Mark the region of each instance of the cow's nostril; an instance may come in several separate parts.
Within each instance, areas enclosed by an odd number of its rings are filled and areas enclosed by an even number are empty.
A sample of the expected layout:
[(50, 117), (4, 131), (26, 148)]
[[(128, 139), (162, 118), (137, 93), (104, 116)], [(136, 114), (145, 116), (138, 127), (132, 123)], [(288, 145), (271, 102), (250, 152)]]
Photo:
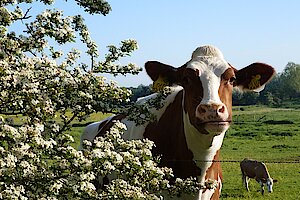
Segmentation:
[(220, 106), (222, 107), (218, 109), (219, 114), (220, 113), (224, 113), (225, 111), (225, 106)]

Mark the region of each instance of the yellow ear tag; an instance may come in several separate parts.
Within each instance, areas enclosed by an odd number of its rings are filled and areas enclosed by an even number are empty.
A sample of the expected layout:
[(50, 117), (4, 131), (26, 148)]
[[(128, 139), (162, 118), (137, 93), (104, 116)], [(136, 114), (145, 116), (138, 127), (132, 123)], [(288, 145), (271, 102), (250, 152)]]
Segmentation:
[(152, 87), (153, 91), (158, 92), (163, 90), (165, 86), (169, 85), (168, 84), (168, 81), (164, 78), (161, 76), (159, 76), (157, 80), (153, 82), (153, 86)]
[(251, 90), (259, 88), (261, 85), (260, 83), (261, 75), (257, 74), (259, 75), (253, 76), (252, 75), (252, 79), (248, 85), (249, 89)]

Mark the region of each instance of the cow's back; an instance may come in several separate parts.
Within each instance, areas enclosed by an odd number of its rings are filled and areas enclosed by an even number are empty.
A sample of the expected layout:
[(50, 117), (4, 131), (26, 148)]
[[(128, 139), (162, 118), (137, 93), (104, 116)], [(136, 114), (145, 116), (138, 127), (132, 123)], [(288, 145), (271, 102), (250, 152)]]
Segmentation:
[(264, 163), (254, 160), (244, 159), (240, 164), (241, 170), (243, 174), (244, 175), (249, 177), (250, 178), (254, 178), (261, 181), (266, 182), (266, 181), (269, 176), (268, 171)]
[(254, 178), (256, 177), (256, 173), (258, 165), (259, 162), (254, 160), (245, 159), (240, 163), (240, 167), (243, 175), (248, 176), (250, 178)]

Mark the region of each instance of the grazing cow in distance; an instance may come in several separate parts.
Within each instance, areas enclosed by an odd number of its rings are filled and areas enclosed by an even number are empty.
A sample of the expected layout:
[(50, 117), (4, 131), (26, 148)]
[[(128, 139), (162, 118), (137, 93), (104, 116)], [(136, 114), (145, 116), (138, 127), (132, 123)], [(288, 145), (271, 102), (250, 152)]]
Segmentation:
[[(179, 199), (219, 199), (222, 185), (222, 174), (221, 167), (219, 162), (212, 162), (215, 160), (219, 160), (220, 150), (226, 130), (228, 129), (232, 121), (232, 91), (234, 87), (238, 87), (243, 90), (260, 91), (275, 73), (274, 69), (269, 65), (261, 63), (254, 63), (240, 70), (234, 69), (224, 58), (220, 50), (212, 46), (201, 46), (194, 51), (189, 61), (181, 67), (177, 68), (155, 61), (150, 61), (145, 64), (146, 71), (154, 82), (163, 80), (163, 85), (167, 85), (171, 87), (171, 93), (163, 101), (163, 107), (158, 109), (153, 108), (151, 111), (156, 117), (156, 121), (150, 121), (142, 125), (138, 125), (133, 122), (128, 120), (125, 115), (116, 115), (102, 121), (88, 125), (84, 131), (81, 138), (81, 145), (83, 140), (88, 140), (92, 141), (96, 136), (103, 136), (112, 124), (111, 122), (117, 119), (127, 125), (127, 130), (123, 135), (124, 139), (140, 139), (147, 138), (155, 142), (155, 146), (152, 153), (155, 155), (161, 155), (160, 166), (165, 166), (173, 169), (174, 176), (180, 178), (196, 177), (200, 183), (204, 183), (208, 180), (215, 180), (217, 183), (217, 189), (201, 189), (197, 194), (182, 196)], [(140, 99), (137, 103), (142, 104), (146, 101), (156, 97), (157, 93)]]
[(272, 190), (273, 182), (276, 182), (276, 180), (272, 181), (274, 180), (271, 178), (266, 166), (263, 162), (255, 161), (257, 160), (243, 159), (245, 160), (241, 161), (240, 166), (242, 174), (242, 178), (243, 182), (248, 192), (249, 190), (248, 184), (251, 178), (255, 179), (260, 185), (261, 187), (261, 193), (264, 194), (264, 185), (265, 183), (269, 193), (270, 192), (271, 194)]

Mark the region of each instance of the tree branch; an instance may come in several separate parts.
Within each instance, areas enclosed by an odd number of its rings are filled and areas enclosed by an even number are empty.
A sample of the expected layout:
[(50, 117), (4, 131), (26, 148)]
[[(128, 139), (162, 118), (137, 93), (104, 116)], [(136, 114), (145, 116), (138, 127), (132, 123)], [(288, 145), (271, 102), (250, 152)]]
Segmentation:
[(18, 21), (16, 20), (21, 20), (22, 22), (23, 23), (24, 23), (23, 20), (26, 20), (32, 17), (33, 16), (28, 16), (29, 12), (32, 8), (31, 6), (28, 10), (27, 8), (27, 10), (24, 15), (24, 16), (20, 18), (17, 18), (14, 20)]

